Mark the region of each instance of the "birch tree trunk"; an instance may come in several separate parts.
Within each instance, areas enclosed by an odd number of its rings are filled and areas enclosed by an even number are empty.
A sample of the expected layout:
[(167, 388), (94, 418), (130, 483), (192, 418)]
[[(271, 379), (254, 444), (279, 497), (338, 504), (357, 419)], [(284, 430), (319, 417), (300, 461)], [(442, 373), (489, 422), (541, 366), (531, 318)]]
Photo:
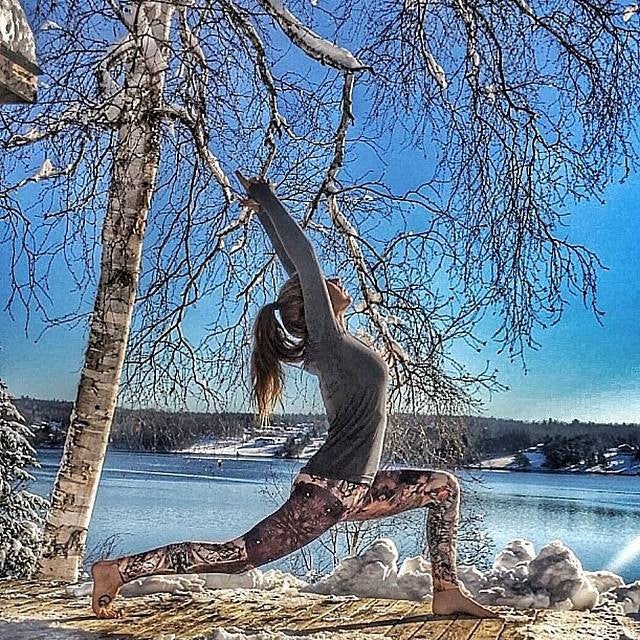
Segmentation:
[(141, 2), (135, 7), (130, 26), (135, 44), (125, 76), (120, 127), (113, 161), (109, 198), (102, 236), (101, 269), (85, 360), (70, 424), (46, 522), (39, 571), (40, 578), (74, 581), (78, 579), (84, 554), (87, 532), (92, 513), (118, 394), (119, 383), (139, 280), (142, 244), (160, 156), (159, 122), (153, 110), (161, 105), (166, 69), (163, 49), (168, 39), (174, 5), (164, 2)]

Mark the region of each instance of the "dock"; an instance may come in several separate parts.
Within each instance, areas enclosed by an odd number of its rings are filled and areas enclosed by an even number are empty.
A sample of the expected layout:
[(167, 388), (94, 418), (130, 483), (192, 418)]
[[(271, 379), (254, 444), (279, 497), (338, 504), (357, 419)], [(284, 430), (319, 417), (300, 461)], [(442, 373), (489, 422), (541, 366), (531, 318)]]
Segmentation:
[(399, 600), (366, 599), (349, 596), (323, 596), (292, 591), (246, 590), (208, 590), (180, 595), (158, 594), (118, 599), (124, 615), (116, 620), (98, 620), (91, 613), (89, 596), (73, 597), (68, 594), (64, 583), (37, 581), (19, 581), (0, 579), (0, 639), (5, 640), (214, 640), (221, 630), (249, 635), (268, 631), (264, 638), (279, 638), (278, 633), (299, 638), (349, 640), (516, 640), (640, 640), (640, 620), (604, 610), (592, 612), (500, 609), (501, 619), (478, 619), (459, 616), (434, 616), (428, 603)]

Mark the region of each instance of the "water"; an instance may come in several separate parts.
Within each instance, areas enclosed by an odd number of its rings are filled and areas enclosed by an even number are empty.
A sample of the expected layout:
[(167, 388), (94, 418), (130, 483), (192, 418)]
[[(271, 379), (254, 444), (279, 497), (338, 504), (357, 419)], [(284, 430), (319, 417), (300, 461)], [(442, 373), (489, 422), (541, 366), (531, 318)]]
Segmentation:
[[(264, 491), (265, 487), (274, 487), (274, 478), (285, 492), (300, 466), (296, 461), (224, 459), (222, 468), (217, 468), (217, 457), (183, 454), (146, 454), (111, 451), (107, 455), (88, 537), (89, 549), (115, 533), (121, 534), (119, 553), (135, 552), (182, 540), (226, 540), (241, 534), (277, 507)], [(500, 550), (510, 539), (521, 537), (531, 540), (537, 548), (553, 539), (560, 539), (573, 549), (587, 570), (612, 568), (629, 582), (640, 579), (640, 477), (483, 471), (472, 473), (480, 482), (464, 482), (463, 509), (474, 503), (485, 513), (483, 526)], [(41, 465), (33, 490), (46, 496), (51, 489), (61, 452), (43, 449), (39, 454)], [(415, 535), (395, 532), (394, 536), (402, 554), (416, 552)], [(613, 559), (627, 549), (625, 564), (615, 564)]]

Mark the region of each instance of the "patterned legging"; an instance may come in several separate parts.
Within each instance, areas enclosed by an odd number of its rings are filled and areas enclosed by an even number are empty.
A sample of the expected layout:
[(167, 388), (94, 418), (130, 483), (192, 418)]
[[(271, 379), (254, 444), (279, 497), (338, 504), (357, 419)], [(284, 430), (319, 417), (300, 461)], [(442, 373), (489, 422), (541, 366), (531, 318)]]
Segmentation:
[(420, 507), (428, 507), (427, 538), (432, 567), (434, 590), (443, 590), (458, 584), (456, 569), (456, 537), (459, 513), (459, 485), (457, 479), (447, 472), (427, 470), (392, 470), (378, 472), (371, 486), (343, 480), (330, 479), (301, 472), (294, 481), (290, 497), (281, 507), (239, 538), (226, 542), (185, 542), (172, 544), (134, 555), (118, 558), (116, 562), (123, 581), (128, 582), (144, 576), (163, 574), (206, 573), (239, 573), (278, 559), (306, 545), (340, 521), (360, 521), (393, 515)]

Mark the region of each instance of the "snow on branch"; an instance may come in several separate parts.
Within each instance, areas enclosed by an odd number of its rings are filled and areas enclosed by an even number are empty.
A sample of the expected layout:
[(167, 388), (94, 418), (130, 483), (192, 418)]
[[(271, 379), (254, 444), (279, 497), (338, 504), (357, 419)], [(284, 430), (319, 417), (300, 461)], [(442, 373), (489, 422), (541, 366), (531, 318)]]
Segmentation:
[(324, 39), (302, 23), (278, 0), (259, 0), (260, 5), (269, 13), (280, 26), (286, 35), (300, 48), (313, 58), (328, 66), (345, 71), (359, 71), (367, 69), (351, 52)]

